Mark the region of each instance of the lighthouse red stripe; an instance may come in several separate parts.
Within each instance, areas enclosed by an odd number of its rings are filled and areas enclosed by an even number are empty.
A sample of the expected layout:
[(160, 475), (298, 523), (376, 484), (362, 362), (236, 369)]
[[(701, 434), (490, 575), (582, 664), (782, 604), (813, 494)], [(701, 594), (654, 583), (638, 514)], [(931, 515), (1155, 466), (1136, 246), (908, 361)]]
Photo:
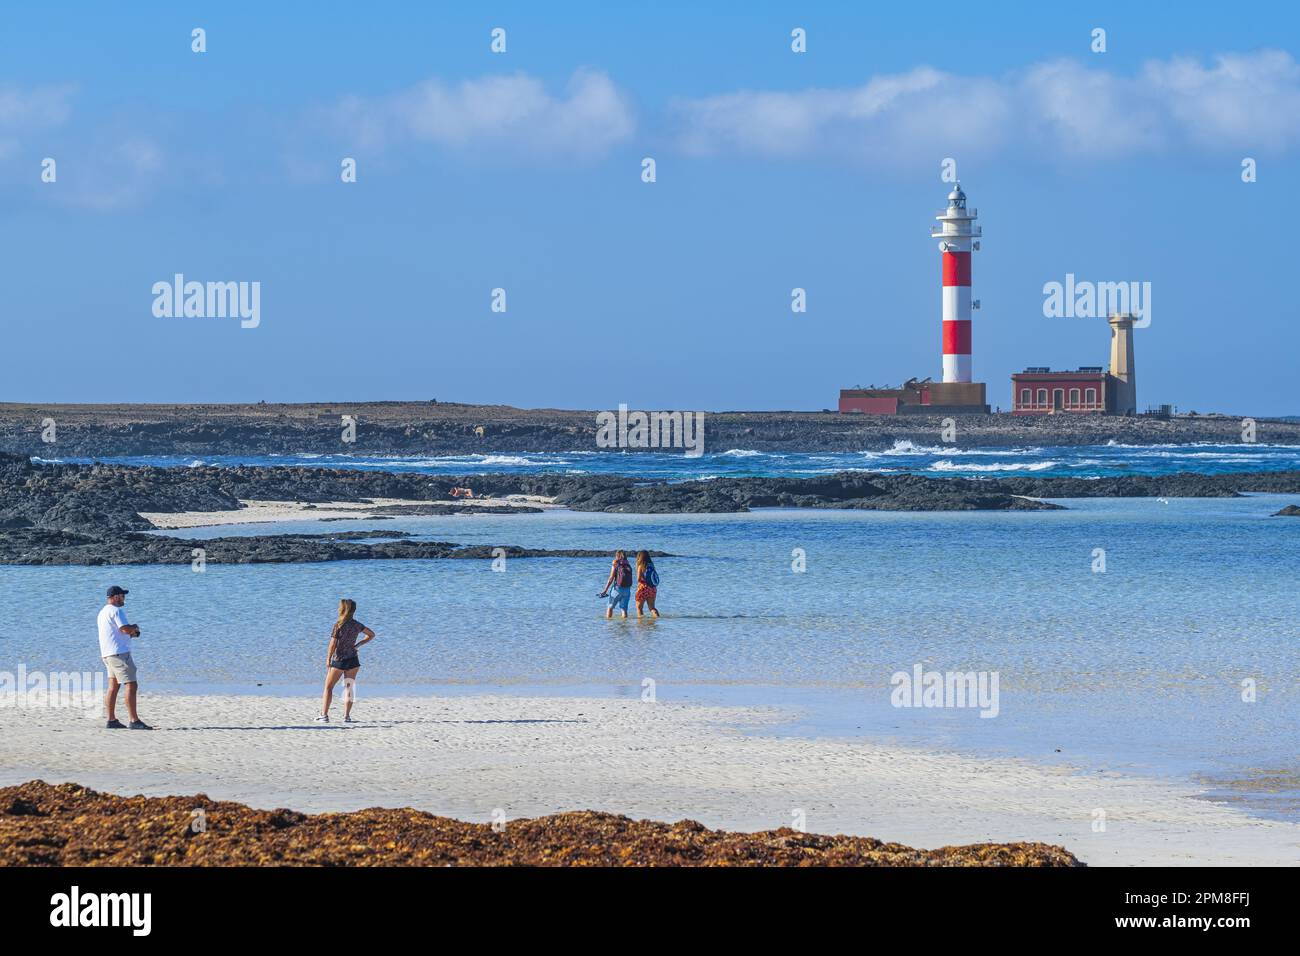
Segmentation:
[(943, 354), (971, 355), (971, 322), (967, 320), (943, 321)]
[(971, 286), (971, 252), (953, 252), (945, 251), (942, 255), (942, 285), (947, 286)]

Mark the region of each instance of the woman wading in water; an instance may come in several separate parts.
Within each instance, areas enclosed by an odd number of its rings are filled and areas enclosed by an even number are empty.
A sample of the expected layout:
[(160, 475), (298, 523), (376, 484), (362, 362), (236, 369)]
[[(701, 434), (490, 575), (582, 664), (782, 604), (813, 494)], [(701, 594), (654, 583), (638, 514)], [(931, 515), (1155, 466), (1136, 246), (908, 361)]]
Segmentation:
[[(355, 696), (355, 678), (360, 666), (357, 649), (375, 638), (374, 632), (354, 619), (356, 602), (349, 599), (342, 599), (339, 604), (338, 618), (333, 627), (327, 655), (327, 670), (323, 695), (322, 714), (315, 719), (319, 722), (328, 722), (334, 687), (340, 678), (344, 679), (344, 722), (352, 722), (351, 712)], [(357, 641), (358, 635), (364, 635), (364, 639)]]
[(635, 601), (638, 619), (643, 616), (643, 608), (647, 609), (654, 618), (658, 618), (660, 614), (656, 607), (657, 588), (659, 584), (659, 575), (647, 551), (643, 550), (637, 552), (636, 559), (636, 570), (637, 588), (635, 594)]

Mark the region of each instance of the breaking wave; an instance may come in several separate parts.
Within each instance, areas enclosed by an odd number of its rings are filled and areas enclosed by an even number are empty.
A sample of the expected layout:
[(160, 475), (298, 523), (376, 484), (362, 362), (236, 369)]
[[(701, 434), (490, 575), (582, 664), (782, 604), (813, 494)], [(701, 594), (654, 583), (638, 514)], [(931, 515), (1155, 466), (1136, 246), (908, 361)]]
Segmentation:
[(1023, 448), (1017, 447), (991, 448), (962, 448), (951, 445), (941, 446), (917, 445), (909, 439), (895, 440), (891, 449), (877, 452), (865, 451), (860, 454), (869, 457), (887, 457), (900, 455), (959, 456), (991, 456), (1000, 457), (1033, 455), (1042, 453), (1044, 449), (1036, 447)]
[(958, 464), (948, 460), (941, 460), (931, 464), (930, 470), (944, 472), (1004, 472), (1025, 471), (1034, 472), (1041, 471), (1060, 466), (1059, 462), (1051, 460), (1035, 462), (1015, 463), (998, 463), (982, 464), (966, 463)]

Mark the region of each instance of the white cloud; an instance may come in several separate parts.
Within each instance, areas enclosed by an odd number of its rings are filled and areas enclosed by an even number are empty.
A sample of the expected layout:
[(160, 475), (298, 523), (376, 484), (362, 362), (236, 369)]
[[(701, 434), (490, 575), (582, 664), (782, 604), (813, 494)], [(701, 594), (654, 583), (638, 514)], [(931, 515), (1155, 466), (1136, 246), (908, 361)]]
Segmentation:
[(875, 76), (859, 87), (781, 92), (743, 91), (674, 102), (671, 107), (681, 148), (695, 154), (746, 152), (779, 157), (834, 157), (880, 164), (931, 163), (936, 155), (990, 154), (1015, 149), (1056, 157), (1090, 158), (1171, 149), (1285, 150), (1300, 144), (1300, 64), (1282, 51), (1217, 55), (1209, 66), (1188, 57), (1149, 62), (1133, 77), (1069, 60), (1046, 61), (1000, 77), (961, 76), (922, 66), (905, 73)]
[(1236, 144), (1256, 142), (1272, 149), (1284, 149), (1300, 144), (1300, 66), (1287, 52), (1263, 51), (1253, 54), (1223, 54), (1214, 58), (1214, 67), (1207, 69), (1188, 57), (1146, 64), (1142, 81), (1158, 93), (1173, 120), (1184, 129), (1188, 137), (1202, 144), (1213, 144), (1226, 139)]
[[(163, 155), (155, 140), (135, 132), (136, 124), (98, 118), (91, 124), (71, 122), (76, 86), (69, 84), (27, 88), (0, 86), (0, 156), (6, 160), (4, 174), (8, 182), (20, 183), (42, 199), (63, 205), (110, 211), (135, 203), (147, 194), (164, 167)], [(57, 178), (52, 184), (42, 181), (44, 158), (55, 159)]]
[(989, 81), (965, 81), (928, 67), (921, 67), (904, 74), (877, 76), (861, 87), (840, 90), (818, 89), (787, 93), (745, 91), (693, 100), (678, 100), (670, 107), (682, 123), (681, 145), (690, 153), (707, 155), (735, 149), (775, 155), (798, 156), (822, 152), (843, 153), (882, 161), (907, 160), (915, 153), (958, 145), (959, 139), (982, 144), (1000, 139), (1010, 116), (1003, 92)]
[(70, 205), (86, 207), (99, 211), (111, 211), (136, 204), (157, 186), (164, 169), (164, 160), (160, 148), (151, 139), (119, 131), (111, 133), (101, 132), (91, 146), (72, 158), (72, 162), (60, 161), (59, 180), (55, 198)]
[(581, 69), (573, 74), (562, 95), (551, 95), (539, 79), (521, 73), (468, 80), (452, 85), (435, 78), (395, 93), (376, 97), (346, 97), (332, 111), (334, 123), (362, 148), (381, 149), (404, 142), (421, 142), (459, 149), (493, 149), (512, 154), (598, 158), (631, 135), (636, 125), (630, 102), (604, 72)]
[(71, 99), (75, 89), (71, 84), (24, 89), (12, 86), (0, 87), (0, 155), (9, 155), (19, 146), (31, 140), (34, 134), (62, 125), (71, 113)]
[(61, 125), (71, 113), (70, 100), (75, 88), (70, 85), (59, 85), (33, 88), (25, 90), (10, 86), (0, 87), (0, 129), (27, 128), (42, 128)]

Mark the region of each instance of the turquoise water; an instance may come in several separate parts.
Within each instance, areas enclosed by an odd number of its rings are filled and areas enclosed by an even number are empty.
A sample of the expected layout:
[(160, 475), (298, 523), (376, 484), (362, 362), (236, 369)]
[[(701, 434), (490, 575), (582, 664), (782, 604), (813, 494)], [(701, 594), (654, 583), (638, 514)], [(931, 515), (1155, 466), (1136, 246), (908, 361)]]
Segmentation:
[(926, 474), (938, 476), (1063, 475), (1081, 477), (1194, 471), (1209, 474), (1251, 471), (1300, 469), (1300, 446), (1259, 443), (1158, 445), (1142, 446), (1115, 444), (1055, 447), (963, 448), (958, 445), (919, 445), (901, 439), (885, 450), (836, 453), (780, 453), (732, 449), (691, 458), (678, 453), (581, 451), (544, 453), (440, 456), (297, 455), (235, 456), (153, 456), (109, 458), (99, 460), (137, 465), (182, 466), (197, 464), (300, 465), (453, 475), (551, 472), (568, 474), (613, 473), (672, 480), (724, 476), (811, 476), (856, 469)]
[[(1262, 793), (1239, 784), (1267, 772), (1297, 773), (1300, 750), (1300, 565), (1300, 520), (1268, 517), (1295, 496), (1252, 496), (1238, 499), (1065, 501), (1069, 511), (1045, 513), (893, 513), (773, 510), (736, 515), (637, 516), (551, 512), (539, 515), (426, 517), (377, 522), (329, 522), (318, 530), (399, 529), (442, 540), (562, 548), (654, 547), (677, 555), (659, 560), (661, 621), (606, 622), (597, 596), (608, 570), (608, 559), (510, 559), (499, 573), (486, 561), (370, 561), (301, 565), (115, 568), (0, 567), (0, 613), (10, 624), (0, 638), (0, 668), (81, 669), (99, 665), (93, 620), (109, 582), (131, 588), (127, 612), (145, 628), (136, 653), (146, 687), (312, 690), (322, 673), (331, 618), (340, 595), (358, 600), (358, 617), (381, 635), (362, 655), (362, 689), (435, 693), (482, 687), (634, 694), (651, 677), (660, 697), (784, 703), (804, 708), (790, 732), (852, 735), (1211, 781), (1258, 812), (1300, 819), (1300, 797), (1291, 786)], [(890, 705), (890, 676), (920, 663), (925, 669), (997, 672), (1000, 714), (985, 720), (973, 709), (899, 709)], [(196, 530), (193, 537), (318, 529), (295, 523)], [(1259, 686), (1256, 703), (1242, 702), (1241, 682), (1249, 677)], [(793, 550), (803, 549), (807, 571), (792, 571)], [(1105, 550), (1106, 572), (1092, 571), (1098, 548)]]

